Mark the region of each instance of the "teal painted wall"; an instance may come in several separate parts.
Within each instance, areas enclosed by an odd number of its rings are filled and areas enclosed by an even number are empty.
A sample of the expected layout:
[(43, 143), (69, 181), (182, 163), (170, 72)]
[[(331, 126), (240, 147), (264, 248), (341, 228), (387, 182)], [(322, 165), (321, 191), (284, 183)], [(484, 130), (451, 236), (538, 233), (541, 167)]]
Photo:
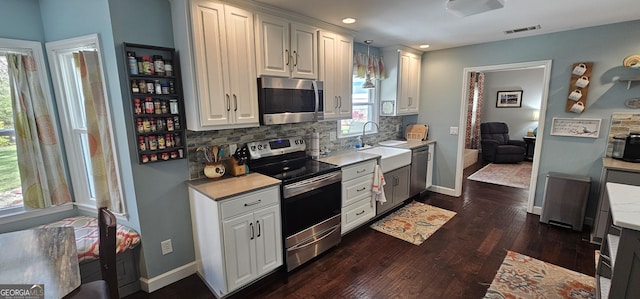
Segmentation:
[[(600, 159), (604, 156), (611, 113), (615, 111), (634, 111), (625, 108), (623, 104), (626, 99), (637, 97), (640, 90), (640, 83), (627, 90), (627, 83), (615, 82), (618, 77), (638, 77), (638, 72), (622, 67), (622, 61), (626, 56), (640, 52), (640, 40), (632, 37), (640, 35), (640, 21), (634, 21), (536, 36), (428, 52), (423, 55), (421, 72), (421, 103), (418, 121), (430, 123), (430, 138), (437, 140), (434, 180), (435, 185), (453, 188), (455, 180), (457, 136), (449, 134), (449, 127), (459, 125), (464, 68), (542, 60), (552, 60), (551, 75), (538, 182), (535, 194), (535, 206), (542, 206), (545, 175), (551, 171), (591, 176), (592, 185), (587, 215), (594, 216), (602, 164)], [(602, 118), (601, 134), (598, 139), (554, 136), (548, 135), (553, 117), (578, 117), (577, 114), (564, 112), (572, 64), (580, 61), (593, 61), (594, 65), (586, 110), (579, 118)]]
[(0, 12), (0, 37), (3, 38), (27, 40), (36, 41), (42, 41), (44, 38), (43, 28), (40, 13), (38, 0), (2, 0)]

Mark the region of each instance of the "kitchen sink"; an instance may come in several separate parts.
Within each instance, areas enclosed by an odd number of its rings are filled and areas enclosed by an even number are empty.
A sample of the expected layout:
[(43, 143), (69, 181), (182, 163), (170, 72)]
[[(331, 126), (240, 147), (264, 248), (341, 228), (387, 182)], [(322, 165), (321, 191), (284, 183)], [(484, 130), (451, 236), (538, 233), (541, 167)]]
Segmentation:
[(396, 146), (401, 145), (407, 143), (407, 141), (397, 140), (386, 140), (388, 141), (383, 141), (378, 143), (379, 145), (384, 146)]
[(382, 146), (378, 146), (361, 150), (361, 152), (372, 154), (380, 156), (379, 163), (383, 173), (411, 164), (411, 150), (403, 149)]

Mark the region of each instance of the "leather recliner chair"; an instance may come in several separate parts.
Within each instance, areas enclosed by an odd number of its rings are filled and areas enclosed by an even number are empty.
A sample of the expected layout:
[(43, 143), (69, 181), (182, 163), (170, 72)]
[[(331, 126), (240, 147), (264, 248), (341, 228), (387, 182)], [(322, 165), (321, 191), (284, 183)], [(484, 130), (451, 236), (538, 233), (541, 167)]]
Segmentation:
[(499, 122), (489, 122), (480, 124), (482, 158), (486, 161), (496, 163), (517, 163), (524, 160), (525, 150), (525, 143), (521, 140), (510, 140), (508, 127), (505, 123)]

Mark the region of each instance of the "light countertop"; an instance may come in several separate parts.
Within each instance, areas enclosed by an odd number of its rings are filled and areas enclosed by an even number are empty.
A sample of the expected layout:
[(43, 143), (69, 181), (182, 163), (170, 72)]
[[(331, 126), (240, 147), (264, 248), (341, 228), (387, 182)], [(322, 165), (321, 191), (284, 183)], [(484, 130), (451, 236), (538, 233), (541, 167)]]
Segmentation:
[(189, 187), (194, 189), (216, 201), (222, 200), (234, 196), (260, 189), (280, 184), (280, 180), (264, 175), (257, 173), (250, 173), (248, 174), (236, 177), (225, 177), (219, 180), (204, 179), (200, 179), (186, 182)]
[(625, 228), (636, 230), (640, 230), (640, 186), (636, 186), (609, 182), (606, 185), (610, 203), (610, 209), (612, 216), (613, 224)]
[(386, 146), (389, 147), (399, 148), (406, 149), (410, 149), (410, 150), (428, 145), (429, 144), (436, 143), (436, 141), (434, 140), (419, 141), (413, 140), (408, 140), (406, 143), (398, 145), (390, 146)]
[(354, 149), (350, 150), (338, 152), (333, 155), (325, 157), (318, 159), (319, 161), (342, 167), (361, 162), (369, 160), (377, 159), (379, 157), (378, 155), (366, 153)]
[(636, 172), (640, 172), (640, 163), (636, 163), (628, 162), (621, 160), (610, 158), (603, 158), (603, 167), (609, 169), (627, 171)]

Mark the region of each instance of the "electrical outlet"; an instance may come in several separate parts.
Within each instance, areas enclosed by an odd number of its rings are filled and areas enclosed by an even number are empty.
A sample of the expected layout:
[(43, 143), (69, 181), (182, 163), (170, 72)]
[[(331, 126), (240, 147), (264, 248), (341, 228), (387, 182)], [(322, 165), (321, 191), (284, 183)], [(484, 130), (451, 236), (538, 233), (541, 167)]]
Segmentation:
[(332, 131), (329, 135), (330, 141), (336, 141), (337, 137), (336, 134), (337, 133)]
[(450, 134), (453, 135), (458, 135), (458, 127), (450, 127)]
[(237, 144), (229, 144), (229, 155), (233, 155), (236, 152), (237, 148)]
[(400, 125), (396, 125), (395, 130), (397, 132), (401, 131), (400, 130)]
[(171, 239), (167, 239), (169, 240), (162, 241), (161, 244), (162, 254), (165, 255), (170, 253), (173, 252), (172, 244)]

